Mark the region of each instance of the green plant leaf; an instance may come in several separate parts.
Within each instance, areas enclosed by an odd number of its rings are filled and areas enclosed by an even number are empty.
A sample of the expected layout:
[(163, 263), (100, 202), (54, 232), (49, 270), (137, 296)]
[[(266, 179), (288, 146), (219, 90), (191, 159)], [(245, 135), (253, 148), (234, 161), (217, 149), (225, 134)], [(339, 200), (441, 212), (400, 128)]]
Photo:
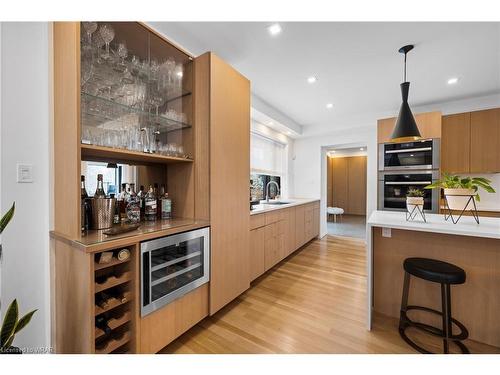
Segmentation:
[(10, 221), (14, 215), (15, 209), (15, 201), (12, 205), (12, 206), (2, 218), (1, 217), (0, 224), (0, 234), (1, 234)]
[(11, 347), (14, 339), (15, 337), (15, 336), (13, 333), (6, 343), (3, 348), (3, 349), (7, 349)]
[(18, 320), (18, 306), (17, 301), (18, 300), (14, 299), (9, 306), (6, 312), (0, 332), (0, 348), (4, 348), (13, 334)]
[(37, 310), (38, 309), (36, 309), (32, 311), (23, 316), (21, 319), (19, 319), (16, 325), (14, 330), (14, 334), (16, 334), (20, 331), (27, 325), (28, 325), (34, 314)]

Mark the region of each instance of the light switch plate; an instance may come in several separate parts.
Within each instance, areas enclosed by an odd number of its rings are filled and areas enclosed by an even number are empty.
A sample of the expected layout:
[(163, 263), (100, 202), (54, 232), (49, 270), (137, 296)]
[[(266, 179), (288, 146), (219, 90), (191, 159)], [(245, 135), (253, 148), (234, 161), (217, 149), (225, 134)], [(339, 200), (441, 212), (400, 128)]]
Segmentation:
[(29, 164), (17, 164), (17, 182), (20, 183), (33, 183), (33, 165)]
[(382, 236), (385, 237), (391, 238), (392, 236), (391, 228), (389, 228), (383, 227), (382, 230)]

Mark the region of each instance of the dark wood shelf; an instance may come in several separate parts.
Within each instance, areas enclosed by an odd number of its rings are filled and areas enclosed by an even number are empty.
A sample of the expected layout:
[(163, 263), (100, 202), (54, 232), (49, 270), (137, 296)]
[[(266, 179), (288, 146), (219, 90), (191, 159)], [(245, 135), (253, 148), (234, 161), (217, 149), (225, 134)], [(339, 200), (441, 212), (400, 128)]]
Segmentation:
[(180, 157), (168, 156), (158, 154), (153, 154), (135, 151), (85, 144), (81, 144), (81, 160), (88, 161), (99, 161), (134, 164), (160, 164), (183, 163), (192, 163), (194, 160)]
[(94, 269), (95, 271), (100, 270), (118, 265), (126, 263), (129, 261), (130, 261), (130, 257), (125, 260), (122, 261), (118, 259), (113, 256), (111, 262), (107, 263), (99, 263), (95, 262), (94, 265)]
[(126, 292), (123, 294), (126, 299), (126, 301), (125, 302), (121, 302), (121, 301), (115, 298), (111, 298), (113, 299), (111, 300), (106, 308), (102, 308), (96, 305), (94, 310), (95, 316), (99, 315), (103, 313), (111, 310), (119, 306), (125, 305), (126, 303), (130, 302), (133, 298), (132, 292)]
[(125, 332), (123, 337), (119, 340), (113, 340), (115, 339), (110, 340), (104, 348), (97, 350), (96, 348), (95, 353), (98, 354), (108, 354), (119, 348), (124, 345), (130, 341), (131, 336), (130, 332)]
[[(108, 326), (113, 330), (117, 329), (118, 328), (131, 321), (131, 317), (132, 315), (130, 311), (126, 311), (119, 319), (112, 318), (108, 320)], [(105, 333), (102, 329), (95, 327), (95, 339), (97, 339), (105, 335)]]
[(125, 283), (130, 281), (132, 278), (132, 272), (130, 271), (126, 271), (119, 277), (118, 278), (114, 276), (109, 277), (107, 281), (103, 284), (98, 284), (96, 281), (95, 286), (95, 293), (97, 293), (108, 289)]

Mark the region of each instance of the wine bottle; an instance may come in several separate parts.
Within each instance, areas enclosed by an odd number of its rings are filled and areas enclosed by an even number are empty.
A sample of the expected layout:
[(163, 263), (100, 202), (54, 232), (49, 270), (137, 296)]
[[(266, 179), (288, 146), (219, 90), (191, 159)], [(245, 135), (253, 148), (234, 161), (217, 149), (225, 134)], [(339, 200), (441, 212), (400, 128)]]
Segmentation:
[(96, 317), (95, 324), (97, 328), (99, 328), (104, 331), (104, 332), (106, 336), (111, 334), (112, 330), (109, 326), (108, 323), (107, 319), (102, 315)]
[(102, 198), (106, 198), (106, 194), (104, 190), (103, 181), (103, 176), (102, 174), (98, 174), (97, 177), (97, 186), (96, 191), (94, 195), (94, 198), (98, 199)]
[(103, 292), (102, 292), (97, 296), (96, 301), (96, 305), (103, 309), (106, 309), (109, 305), (110, 296), (107, 294)]

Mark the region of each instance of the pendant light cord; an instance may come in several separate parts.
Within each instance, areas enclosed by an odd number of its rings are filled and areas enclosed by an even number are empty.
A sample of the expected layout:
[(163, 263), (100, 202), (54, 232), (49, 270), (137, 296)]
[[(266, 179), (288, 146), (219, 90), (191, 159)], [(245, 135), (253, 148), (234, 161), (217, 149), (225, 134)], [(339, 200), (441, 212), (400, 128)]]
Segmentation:
[(407, 52), (405, 52), (404, 57), (404, 82), (406, 82), (406, 64), (407, 56)]

